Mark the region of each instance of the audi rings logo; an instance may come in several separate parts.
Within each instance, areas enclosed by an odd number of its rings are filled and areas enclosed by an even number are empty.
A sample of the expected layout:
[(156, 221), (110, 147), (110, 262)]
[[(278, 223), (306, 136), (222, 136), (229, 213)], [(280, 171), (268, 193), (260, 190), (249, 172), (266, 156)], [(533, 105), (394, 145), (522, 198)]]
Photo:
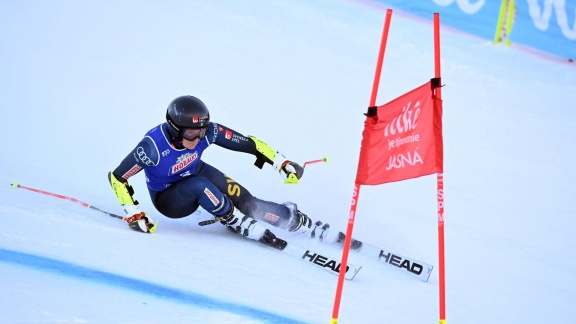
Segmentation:
[(136, 153), (137, 157), (140, 161), (148, 166), (150, 166), (154, 165), (154, 163), (147, 155), (143, 147), (139, 146), (136, 150)]

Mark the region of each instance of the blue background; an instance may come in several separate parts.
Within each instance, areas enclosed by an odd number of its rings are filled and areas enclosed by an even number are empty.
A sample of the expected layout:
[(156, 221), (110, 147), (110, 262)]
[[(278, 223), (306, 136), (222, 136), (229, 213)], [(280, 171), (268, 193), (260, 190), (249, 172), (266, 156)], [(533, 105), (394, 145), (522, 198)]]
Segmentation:
[[(432, 0), (413, 1), (405, 0), (380, 0), (380, 2), (390, 6), (431, 20), (434, 13), (439, 12), (441, 23), (482, 37), (490, 40), (494, 39), (501, 1), (491, 0), (485, 0), (484, 4), (477, 12), (470, 14), (464, 13), (455, 0), (449, 6), (440, 6)], [(509, 38), (512, 43), (521, 44), (547, 52), (563, 58), (576, 59), (576, 40), (570, 40), (562, 33), (557, 21), (557, 15), (554, 9), (549, 21), (548, 29), (544, 31), (537, 29), (529, 14), (529, 6), (527, 0), (517, 0), (516, 4), (517, 10), (515, 22)], [(568, 25), (571, 30), (575, 28), (575, 20), (576, 0), (565, 0), (565, 9), (568, 19)], [(540, 14), (542, 13), (544, 1), (539, 0)], [(467, 0), (473, 4), (482, 0)]]

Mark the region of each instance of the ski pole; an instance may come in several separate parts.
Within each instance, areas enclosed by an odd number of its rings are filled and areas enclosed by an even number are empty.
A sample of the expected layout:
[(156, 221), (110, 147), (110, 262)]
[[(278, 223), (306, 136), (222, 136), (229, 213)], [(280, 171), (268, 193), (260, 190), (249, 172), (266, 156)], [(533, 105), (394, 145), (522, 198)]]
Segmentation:
[(112, 217), (120, 219), (124, 219), (122, 216), (110, 213), (93, 206), (89, 204), (74, 198), (66, 196), (45, 191), (29, 187), (23, 186), (15, 182), (10, 185), (15, 189), (22, 188), (30, 191), (62, 199), (67, 200), (69, 200), (73, 202), (78, 203), (85, 207), (87, 207), (108, 215)]
[(324, 162), (327, 163), (328, 161), (328, 157), (324, 157), (321, 159), (313, 160), (305, 162), (304, 162), (303, 166), (305, 169), (306, 165), (311, 164)]
[[(287, 184), (298, 184), (299, 181), (295, 174), (290, 174), (287, 178), (284, 183)], [(313, 160), (304, 162), (303, 164), (303, 168), (307, 167), (306, 166), (306, 165), (311, 164), (324, 162), (328, 162), (328, 157), (324, 157), (321, 159)]]

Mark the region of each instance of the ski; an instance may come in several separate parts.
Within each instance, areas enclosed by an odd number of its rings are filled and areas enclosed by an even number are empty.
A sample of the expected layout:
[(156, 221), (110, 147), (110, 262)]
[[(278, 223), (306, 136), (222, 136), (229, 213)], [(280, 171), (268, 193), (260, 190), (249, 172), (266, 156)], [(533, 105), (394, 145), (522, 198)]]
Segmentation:
[[(376, 258), (381, 261), (396, 268), (397, 269), (416, 277), (422, 281), (427, 282), (433, 269), (432, 265), (406, 257), (400, 255), (363, 242), (352, 238), (350, 249), (357, 252), (372, 258)], [(343, 232), (339, 232), (338, 236), (337, 243), (343, 246), (345, 239), (345, 235)]]
[[(306, 261), (310, 264), (336, 275), (339, 275), (341, 264), (338, 258), (334, 258), (321, 253), (316, 252), (309, 249), (298, 246), (276, 237), (271, 231), (266, 230), (265, 234), (258, 242), (262, 243), (268, 246), (272, 247), (292, 256)], [(345, 279), (352, 280), (360, 270), (363, 267), (348, 263), (346, 268)]]

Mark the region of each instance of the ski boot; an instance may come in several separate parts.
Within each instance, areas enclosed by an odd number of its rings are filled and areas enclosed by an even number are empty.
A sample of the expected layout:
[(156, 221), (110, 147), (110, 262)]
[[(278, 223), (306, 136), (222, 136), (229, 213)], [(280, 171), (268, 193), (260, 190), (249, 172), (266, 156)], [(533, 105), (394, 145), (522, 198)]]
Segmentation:
[(210, 225), (218, 221), (233, 231), (247, 238), (258, 241), (262, 238), (267, 230), (256, 220), (252, 217), (243, 215), (237, 212), (231, 201), (229, 201), (229, 209), (222, 215), (214, 215), (215, 219), (206, 221), (199, 222), (200, 226)]
[(317, 237), (320, 241), (329, 240), (327, 241), (336, 240), (336, 238), (332, 238), (329, 234), (330, 230), (330, 225), (326, 223), (326, 224), (320, 221), (313, 222), (312, 219), (305, 214), (298, 210), (297, 205), (293, 203), (284, 203), (291, 211), (293, 215), (290, 219), (289, 224), (288, 231), (307, 235), (313, 239)]

